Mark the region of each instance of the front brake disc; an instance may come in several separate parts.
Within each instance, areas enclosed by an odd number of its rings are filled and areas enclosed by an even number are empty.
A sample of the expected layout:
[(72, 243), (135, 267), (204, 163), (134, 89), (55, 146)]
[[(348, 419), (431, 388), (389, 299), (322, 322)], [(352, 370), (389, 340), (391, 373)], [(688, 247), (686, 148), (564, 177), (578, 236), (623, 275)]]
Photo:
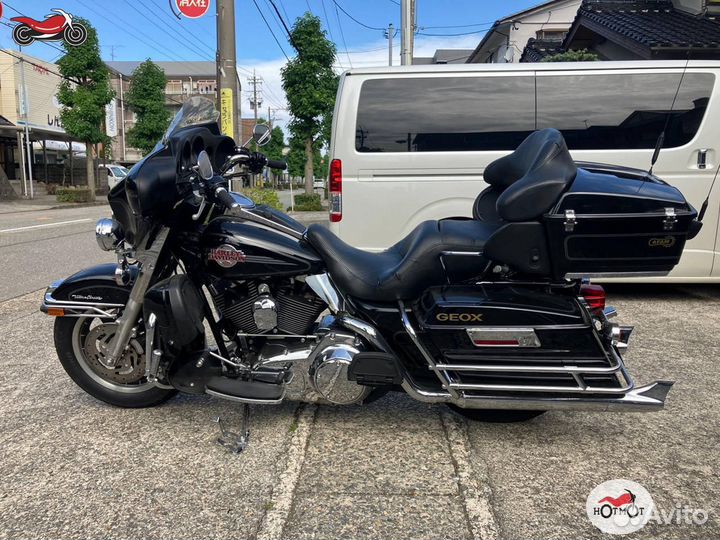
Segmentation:
[(85, 340), (84, 350), (88, 364), (95, 373), (104, 379), (114, 383), (127, 384), (138, 383), (145, 375), (145, 355), (142, 347), (136, 339), (131, 339), (126, 349), (114, 367), (107, 367), (101, 361), (107, 354), (111, 341), (117, 330), (117, 323), (99, 324), (91, 329)]

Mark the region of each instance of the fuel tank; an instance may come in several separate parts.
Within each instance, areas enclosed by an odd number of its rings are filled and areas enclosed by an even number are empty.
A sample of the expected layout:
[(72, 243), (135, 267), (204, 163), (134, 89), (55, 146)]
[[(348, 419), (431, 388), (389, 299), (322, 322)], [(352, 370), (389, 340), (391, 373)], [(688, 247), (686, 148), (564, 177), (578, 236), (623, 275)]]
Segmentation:
[(227, 216), (221, 216), (211, 221), (203, 233), (201, 244), (202, 253), (209, 273), (225, 279), (245, 279), (255, 277), (304, 275), (322, 273), (324, 269), (324, 264), (320, 257), (308, 246), (289, 236), (252, 223), (246, 222)]

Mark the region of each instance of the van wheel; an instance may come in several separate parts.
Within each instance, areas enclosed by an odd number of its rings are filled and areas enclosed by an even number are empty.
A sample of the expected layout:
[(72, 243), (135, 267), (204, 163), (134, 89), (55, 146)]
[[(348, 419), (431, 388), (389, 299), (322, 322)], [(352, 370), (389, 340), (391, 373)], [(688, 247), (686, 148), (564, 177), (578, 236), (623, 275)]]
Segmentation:
[(515, 410), (511, 409), (507, 410), (497, 409), (471, 409), (463, 408), (453, 404), (447, 404), (453, 411), (470, 420), (489, 423), (514, 423), (528, 421), (545, 413), (547, 411), (533, 410)]

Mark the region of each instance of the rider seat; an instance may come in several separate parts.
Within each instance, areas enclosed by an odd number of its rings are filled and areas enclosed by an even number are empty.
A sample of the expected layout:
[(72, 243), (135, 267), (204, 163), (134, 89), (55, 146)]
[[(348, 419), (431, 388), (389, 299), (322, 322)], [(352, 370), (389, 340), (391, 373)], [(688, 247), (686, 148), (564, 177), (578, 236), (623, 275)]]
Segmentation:
[(447, 269), (441, 259), (442, 252), (464, 252), (468, 255), (445, 255), (453, 259), (462, 259), (462, 264), (453, 264), (453, 281), (459, 281), (481, 274), (488, 262), (480, 254), (485, 242), (497, 226), (473, 220), (433, 220), (421, 223), (410, 234), (383, 252), (377, 253), (368, 252), (346, 244), (324, 226), (313, 224), (307, 229), (306, 240), (318, 252), (325, 262), (331, 277), (343, 291), (355, 298), (373, 301), (387, 301), (417, 298), (427, 287), (448, 283)]

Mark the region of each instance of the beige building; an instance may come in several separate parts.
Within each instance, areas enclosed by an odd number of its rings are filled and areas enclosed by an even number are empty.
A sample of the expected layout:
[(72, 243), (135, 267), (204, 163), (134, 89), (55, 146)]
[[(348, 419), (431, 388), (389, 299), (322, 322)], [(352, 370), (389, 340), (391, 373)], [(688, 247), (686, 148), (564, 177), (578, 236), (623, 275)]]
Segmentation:
[[(2, 50), (0, 54), (0, 166), (9, 180), (18, 180), (20, 190), (24, 193), (29, 176), (28, 161), (33, 164), (34, 181), (43, 181), (52, 176), (47, 167), (62, 162), (70, 157), (69, 147), (72, 141), (63, 129), (60, 119), (60, 105), (57, 100), (57, 92), (61, 79), (57, 65), (11, 50)], [(74, 156), (85, 155), (85, 146), (77, 141), (72, 144)], [(29, 148), (24, 136), (28, 131), (30, 142)]]
[[(200, 95), (215, 100), (217, 93), (217, 78), (215, 62), (207, 61), (191, 61), (185, 62), (159, 61), (155, 62), (165, 73), (167, 80), (165, 95), (165, 104), (173, 115), (180, 109), (184, 101), (191, 97)], [(106, 63), (111, 72), (111, 84), (116, 93), (116, 114), (118, 129), (118, 133), (113, 139), (112, 154), (115, 161), (125, 164), (131, 164), (136, 162), (142, 157), (138, 150), (131, 147), (126, 143), (127, 131), (135, 125), (135, 114), (127, 104), (125, 98), (130, 86), (130, 82), (133, 72), (141, 62), (137, 61), (111, 61)]]

